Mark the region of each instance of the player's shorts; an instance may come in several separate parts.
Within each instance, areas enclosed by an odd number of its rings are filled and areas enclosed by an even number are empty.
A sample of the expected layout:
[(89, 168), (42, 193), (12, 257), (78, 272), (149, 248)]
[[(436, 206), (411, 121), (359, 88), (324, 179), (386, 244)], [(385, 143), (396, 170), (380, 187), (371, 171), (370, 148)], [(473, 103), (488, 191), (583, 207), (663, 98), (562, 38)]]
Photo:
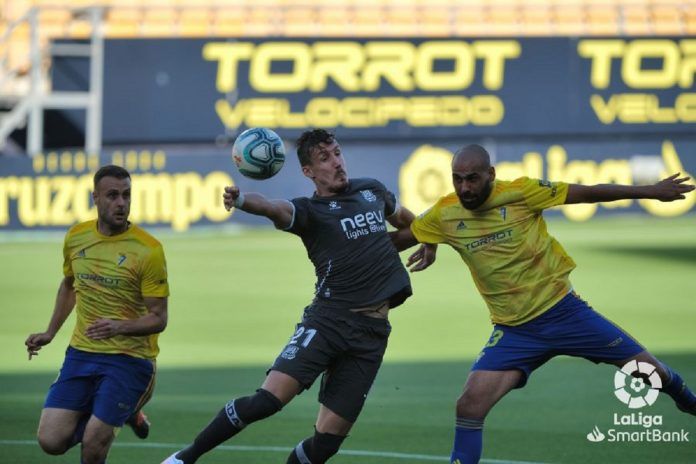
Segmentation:
[(329, 310), (324, 308), (310, 307), (305, 310), (302, 322), (297, 324), (295, 332), (270, 369), (284, 373), (294, 378), (306, 389), (310, 388), (318, 376), (323, 373), (319, 397), (319, 402), (343, 418), (354, 423), (363, 407), (367, 396), (379, 369), (386, 349), (391, 326), (387, 320), (368, 317), (348, 311)]
[(619, 361), (630, 358), (646, 349), (623, 330), (594, 310), (574, 292), (570, 292), (546, 312), (532, 320), (517, 326), (494, 325), (493, 333), (472, 367), (472, 371), (479, 370), (487, 370), (496, 371), (517, 369), (523, 372), (523, 376), (516, 388), (523, 387), (533, 371), (555, 356), (562, 355), (582, 357), (596, 363)]
[(155, 366), (153, 361), (120, 354), (106, 354), (86, 352), (70, 347), (66, 351), (65, 359), (58, 378), (51, 386), (44, 404), (44, 408), (58, 408), (91, 413), (104, 422), (115, 427), (121, 427), (132, 413), (138, 410), (151, 396), (155, 378)]

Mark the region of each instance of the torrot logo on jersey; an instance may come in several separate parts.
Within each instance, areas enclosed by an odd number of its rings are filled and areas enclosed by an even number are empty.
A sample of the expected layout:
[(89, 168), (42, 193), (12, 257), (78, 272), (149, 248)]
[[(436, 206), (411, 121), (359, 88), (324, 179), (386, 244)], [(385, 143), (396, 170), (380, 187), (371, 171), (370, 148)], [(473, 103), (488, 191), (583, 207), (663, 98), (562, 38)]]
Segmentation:
[(484, 247), (510, 240), (512, 236), (512, 229), (505, 229), (507, 230), (500, 231), (487, 236), (464, 245), (467, 251), (475, 252)]
[(364, 214), (357, 214), (354, 216), (341, 219), (340, 223), (343, 231), (348, 239), (356, 239), (359, 237), (368, 235), (371, 233), (386, 231), (387, 229), (384, 223), (384, 215), (382, 211), (370, 211)]
[(120, 279), (118, 278), (102, 276), (94, 274), (84, 273), (76, 273), (75, 275), (79, 280), (86, 281), (92, 281), (101, 285), (111, 287), (116, 287), (119, 285)]

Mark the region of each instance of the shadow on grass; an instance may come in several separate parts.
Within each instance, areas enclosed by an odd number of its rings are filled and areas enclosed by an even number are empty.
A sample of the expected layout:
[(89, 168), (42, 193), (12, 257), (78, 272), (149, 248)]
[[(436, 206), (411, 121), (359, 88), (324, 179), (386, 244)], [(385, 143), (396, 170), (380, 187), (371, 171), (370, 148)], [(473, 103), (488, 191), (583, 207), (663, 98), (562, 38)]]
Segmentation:
[[(585, 436), (596, 426), (606, 433), (613, 424), (613, 415), (632, 413), (614, 397), (614, 368), (606, 365), (597, 366), (586, 361), (561, 357), (551, 361), (533, 374), (526, 388), (513, 391), (496, 406), (486, 420), (484, 457), (488, 459), (530, 461), (545, 463), (584, 463), (590, 460), (615, 463), (658, 462), (680, 463), (696, 462), (696, 452), (692, 443), (590, 443)], [(331, 460), (332, 464), (387, 464), (447, 461), (454, 428), (454, 405), (467, 375), (471, 360), (456, 362), (391, 363), (384, 366), (372, 390), (365, 409), (344, 446), (346, 452)], [(153, 423), (152, 432), (148, 440), (140, 442), (128, 429), (121, 432), (109, 458), (109, 464), (156, 462), (190, 441), (231, 398), (252, 393), (264, 379), (266, 366), (240, 368), (160, 369), (156, 393), (146, 409)], [(318, 408), (316, 385), (274, 416), (253, 426), (201, 460), (201, 464), (285, 462), (286, 453), (301, 440), (313, 433), (313, 425)], [(16, 464), (46, 462), (61, 464), (79, 462), (77, 449), (59, 457), (44, 457), (32, 441), (45, 392), (54, 374), (0, 375), (3, 394), (0, 398), (0, 439), (1, 461)], [(663, 415), (662, 429), (669, 431), (684, 429), (696, 435), (693, 418), (677, 411), (669, 398), (661, 395), (655, 405), (642, 414)], [(696, 352), (659, 356), (696, 386)], [(627, 429), (641, 431), (642, 427), (634, 426)]]
[(636, 258), (637, 257), (674, 262), (684, 262), (692, 264), (696, 264), (696, 248), (679, 246), (675, 247), (669, 246), (634, 246), (612, 245), (613, 246), (587, 247), (587, 249), (592, 251)]

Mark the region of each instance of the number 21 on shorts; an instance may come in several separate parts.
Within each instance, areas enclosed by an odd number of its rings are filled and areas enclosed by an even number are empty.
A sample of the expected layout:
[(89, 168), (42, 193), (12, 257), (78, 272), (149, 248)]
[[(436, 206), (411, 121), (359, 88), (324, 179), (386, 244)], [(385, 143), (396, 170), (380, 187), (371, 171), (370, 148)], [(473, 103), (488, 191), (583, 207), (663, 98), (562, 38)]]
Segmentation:
[(316, 329), (307, 329), (303, 326), (299, 326), (294, 334), (288, 343), (288, 345), (301, 344), (299, 345), (306, 348), (310, 343), (312, 339), (315, 335), (317, 331)]

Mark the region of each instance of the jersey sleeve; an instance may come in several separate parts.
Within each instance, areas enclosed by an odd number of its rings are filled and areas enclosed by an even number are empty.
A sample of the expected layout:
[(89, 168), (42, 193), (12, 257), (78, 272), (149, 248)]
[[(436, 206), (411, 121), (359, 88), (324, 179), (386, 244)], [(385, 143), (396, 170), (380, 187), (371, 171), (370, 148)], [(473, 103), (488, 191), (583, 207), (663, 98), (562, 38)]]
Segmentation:
[(395, 213), (398, 207), (398, 203), (395, 194), (389, 190), (387, 188), (384, 184), (379, 181), (375, 179), (371, 179), (377, 187), (376, 190), (382, 193), (384, 200), (385, 207), (384, 209), (385, 217), (389, 217)]
[(309, 202), (307, 198), (301, 197), (303, 198), (296, 198), (290, 201), (293, 206), (293, 217), (289, 226), (283, 230), (297, 235), (301, 235), (303, 231), (307, 230), (309, 219)]
[(521, 178), (516, 181), (521, 183), (522, 194), (527, 205), (532, 211), (539, 211), (556, 206), (561, 205), (565, 203), (568, 191), (568, 184), (563, 182), (552, 182), (544, 180), (528, 178)]
[(71, 277), (74, 275), (72, 269), (71, 255), (71, 251), (69, 243), (70, 236), (70, 232), (68, 232), (65, 237), (64, 241), (63, 250), (63, 275), (66, 277)]
[(421, 243), (429, 243), (433, 244), (445, 242), (445, 238), (442, 232), (441, 223), (440, 204), (438, 203), (417, 217), (410, 225), (411, 230), (415, 238)]
[(158, 244), (156, 247), (152, 248), (144, 264), (141, 282), (141, 292), (143, 297), (167, 297), (169, 294), (169, 288), (168, 284), (166, 262), (162, 245)]

